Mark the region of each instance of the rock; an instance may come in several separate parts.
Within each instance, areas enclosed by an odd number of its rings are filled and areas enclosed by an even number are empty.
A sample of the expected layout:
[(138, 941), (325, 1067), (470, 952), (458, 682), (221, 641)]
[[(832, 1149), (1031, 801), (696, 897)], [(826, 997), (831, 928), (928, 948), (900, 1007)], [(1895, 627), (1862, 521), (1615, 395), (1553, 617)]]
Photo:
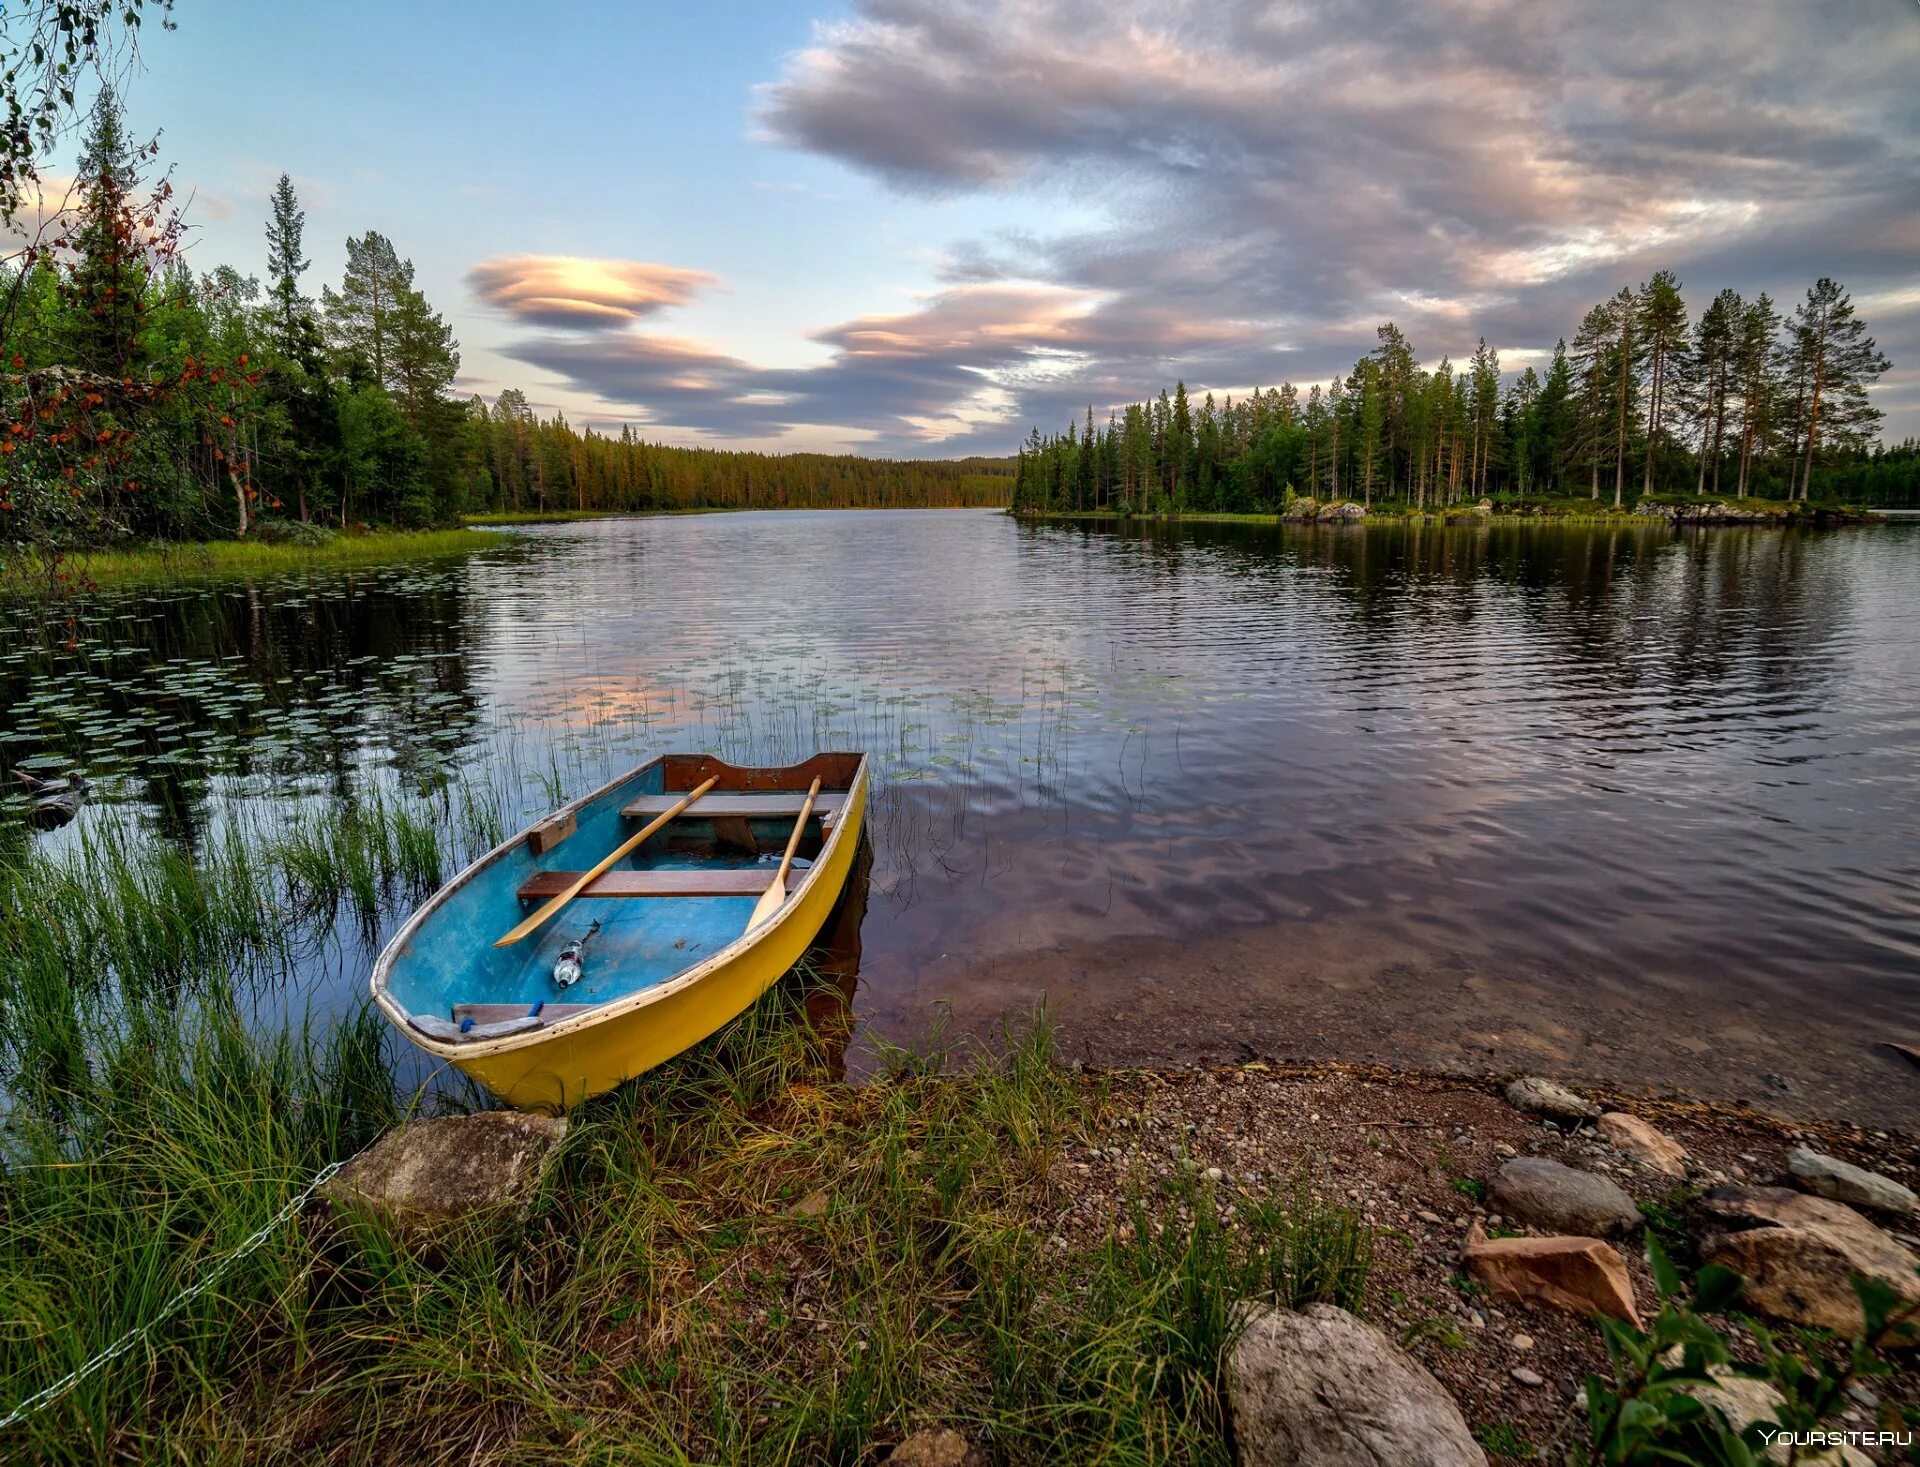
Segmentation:
[(1357, 521), (1366, 517), (1368, 510), (1359, 503), (1351, 501), (1338, 501), (1329, 503), (1321, 508), (1318, 518), (1323, 521)]
[(1915, 1211), (1916, 1194), (1905, 1186), (1882, 1175), (1803, 1147), (1796, 1147), (1787, 1154), (1788, 1170), (1804, 1189), (1819, 1196), (1850, 1205), (1903, 1215)]
[(1599, 1239), (1586, 1237), (1513, 1238), (1489, 1241), (1477, 1226), (1469, 1235), (1461, 1256), (1470, 1276), (1484, 1284), (1495, 1298), (1535, 1303), (1589, 1316), (1604, 1315), (1640, 1325), (1633, 1285), (1621, 1254)]
[(919, 1430), (907, 1437), (884, 1459), (888, 1467), (986, 1467), (986, 1455), (970, 1444), (964, 1436), (952, 1428)]
[(1747, 1279), (1743, 1302), (1756, 1311), (1781, 1320), (1855, 1334), (1863, 1327), (1863, 1312), (1849, 1280), (1854, 1273), (1882, 1280), (1906, 1303), (1920, 1303), (1920, 1257), (1842, 1203), (1781, 1188), (1725, 1186), (1704, 1194), (1693, 1219), (1702, 1261), (1732, 1268)]
[(1609, 1144), (1645, 1165), (1666, 1175), (1678, 1178), (1686, 1176), (1687, 1153), (1684, 1148), (1644, 1120), (1621, 1111), (1602, 1114), (1597, 1124), (1598, 1134)]
[(1559, 1084), (1540, 1077), (1529, 1076), (1516, 1079), (1505, 1090), (1505, 1099), (1516, 1108), (1568, 1125), (1575, 1125), (1598, 1118), (1602, 1112), (1599, 1107), (1585, 1100)]
[(1291, 501), (1282, 510), (1281, 519), (1289, 521), (1312, 521), (1316, 516), (1320, 508), (1318, 500), (1308, 496), (1300, 496)]
[(517, 1225), (525, 1220), (549, 1156), (567, 1131), (567, 1119), (500, 1111), (412, 1122), (397, 1128), (360, 1153), (321, 1187), (321, 1196), (335, 1209), (380, 1217), (400, 1238), (417, 1243), (467, 1219), (483, 1218)]
[(1511, 1377), (1517, 1382), (1527, 1387), (1537, 1387), (1544, 1384), (1544, 1378), (1537, 1372), (1527, 1367), (1522, 1366), (1513, 1368), (1510, 1372)]
[(1244, 1330), (1230, 1357), (1227, 1375), (1228, 1394), (1241, 1467), (1380, 1467), (1484, 1467), (1486, 1460), (1453, 1399), (1428, 1371), (1380, 1332), (1337, 1307), (1320, 1304), (1298, 1313), (1247, 1304)]
[[(1755, 1423), (1775, 1422), (1785, 1399), (1769, 1382), (1738, 1374), (1724, 1364), (1706, 1367), (1713, 1384), (1690, 1389), (1688, 1393), (1705, 1406), (1719, 1412), (1736, 1435)], [(1871, 1460), (1850, 1446), (1841, 1445), (1837, 1449), (1816, 1454), (1803, 1453), (1798, 1460), (1810, 1467), (1871, 1467)], [(1790, 1461), (1792, 1449), (1783, 1441), (1763, 1451), (1761, 1460), (1783, 1464)], [(1672, 1368), (1681, 1364), (1682, 1352), (1678, 1346), (1664, 1354), (1662, 1362)]]
[(1642, 1217), (1630, 1197), (1611, 1180), (1540, 1157), (1519, 1157), (1503, 1163), (1492, 1180), (1488, 1195), (1504, 1214), (1549, 1232), (1599, 1238), (1631, 1235), (1642, 1226)]
[(1530, 1351), (1534, 1348), (1535, 1342), (1530, 1334), (1520, 1333), (1513, 1336), (1511, 1340), (1511, 1346), (1515, 1351), (1523, 1353)]
[(831, 1200), (829, 1191), (823, 1188), (812, 1192), (795, 1203), (789, 1210), (790, 1215), (802, 1217), (816, 1217), (824, 1215), (827, 1211)]

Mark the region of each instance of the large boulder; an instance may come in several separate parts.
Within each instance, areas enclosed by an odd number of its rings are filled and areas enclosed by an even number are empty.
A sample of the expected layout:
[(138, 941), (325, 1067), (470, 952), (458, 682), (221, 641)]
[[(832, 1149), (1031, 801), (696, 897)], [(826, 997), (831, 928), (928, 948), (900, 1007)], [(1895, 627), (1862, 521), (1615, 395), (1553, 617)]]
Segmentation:
[(1651, 1169), (1671, 1177), (1682, 1178), (1686, 1175), (1688, 1154), (1684, 1148), (1643, 1119), (1621, 1112), (1610, 1112), (1600, 1116), (1596, 1129), (1602, 1140)]
[(1557, 1083), (1542, 1077), (1530, 1076), (1514, 1080), (1505, 1089), (1505, 1099), (1516, 1108), (1570, 1126), (1597, 1119), (1601, 1113), (1600, 1108)]
[(1485, 1285), (1494, 1298), (1537, 1304), (1589, 1316), (1604, 1315), (1640, 1325), (1632, 1280), (1621, 1255), (1609, 1245), (1593, 1237), (1508, 1238), (1489, 1240), (1477, 1222), (1469, 1233), (1461, 1254), (1468, 1275)]
[(1245, 1327), (1230, 1357), (1226, 1380), (1240, 1467), (1485, 1467), (1486, 1460), (1452, 1397), (1425, 1368), (1380, 1332), (1335, 1306), (1320, 1304), (1299, 1313), (1246, 1305)]
[(1285, 505), (1281, 512), (1280, 518), (1284, 520), (1305, 522), (1314, 520), (1320, 511), (1319, 500), (1309, 496), (1299, 496)]
[(1852, 1335), (1864, 1328), (1863, 1310), (1850, 1280), (1855, 1274), (1881, 1280), (1905, 1303), (1920, 1304), (1920, 1257), (1844, 1204), (1778, 1187), (1721, 1187), (1702, 1195), (1693, 1220), (1702, 1262), (1728, 1267), (1746, 1277), (1743, 1302), (1758, 1312), (1787, 1322), (1822, 1327)]
[(1356, 521), (1366, 518), (1368, 511), (1362, 504), (1350, 500), (1330, 502), (1321, 508), (1318, 517), (1321, 521)]
[(1804, 1189), (1819, 1196), (1855, 1207), (1863, 1207), (1897, 1215), (1913, 1213), (1916, 1205), (1916, 1193), (1903, 1185), (1882, 1175), (1803, 1147), (1797, 1147), (1788, 1152), (1787, 1163), (1789, 1172)]
[(358, 1155), (324, 1185), (321, 1194), (336, 1210), (377, 1217), (406, 1241), (419, 1242), (438, 1237), (448, 1228), (474, 1219), (513, 1224), (524, 1222), (548, 1159), (566, 1132), (566, 1119), (501, 1111), (412, 1122), (395, 1129)]
[(1628, 1236), (1640, 1229), (1644, 1221), (1632, 1199), (1611, 1180), (1540, 1157), (1520, 1157), (1505, 1162), (1495, 1174), (1489, 1188), (1490, 1203), (1501, 1213), (1547, 1232), (1601, 1238)]

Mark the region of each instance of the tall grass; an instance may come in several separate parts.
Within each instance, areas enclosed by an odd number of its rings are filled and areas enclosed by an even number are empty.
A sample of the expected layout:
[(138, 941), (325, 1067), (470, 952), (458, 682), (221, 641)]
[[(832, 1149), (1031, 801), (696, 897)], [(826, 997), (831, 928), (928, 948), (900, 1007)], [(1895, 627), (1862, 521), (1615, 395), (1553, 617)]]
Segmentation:
[[(1055, 1066), (1046, 1018), (987, 1047), (945, 1043), (887, 1052), (884, 1078), (854, 1089), (835, 1082), (834, 1036), (808, 1027), (803, 972), (695, 1051), (580, 1109), (523, 1229), (458, 1234), (425, 1259), (361, 1219), (297, 1218), (114, 1364), (0, 1440), (0, 1458), (31, 1460), (870, 1462), (915, 1427), (939, 1420), (987, 1438), (1005, 1463), (1225, 1462), (1221, 1369), (1245, 1298), (1361, 1300), (1368, 1259), (1365, 1229), (1304, 1191), (1226, 1199), (1198, 1180), (1138, 1191), (1109, 1217), (1076, 1212), (1062, 1178), (1065, 1152), (1104, 1126), (1103, 1085)], [(327, 1162), (347, 1157), (417, 1106), (393, 1081), (394, 1038), (363, 1001), (335, 1020), (265, 1018), (259, 1001), (336, 922), (379, 923), (494, 834), (504, 797), (452, 788), (430, 803), (371, 787), (349, 799), (237, 815), (191, 857), (114, 819), (90, 821), (61, 853), (0, 861), (0, 1093), (6, 1105), (0, 1196), (0, 1410), (46, 1386), (161, 1309), (265, 1223)], [(487, 1103), (441, 1087), (439, 1105)]]
[(80, 551), (61, 557), (57, 567), (40, 558), (23, 555), (0, 558), (0, 594), (36, 594), (56, 585), (172, 583), (265, 575), (312, 568), (351, 567), (466, 554), (502, 546), (501, 538), (478, 529), (429, 531), (382, 531), (340, 536), (322, 544), (308, 546), (252, 540), (192, 542), (158, 542), (116, 549)]

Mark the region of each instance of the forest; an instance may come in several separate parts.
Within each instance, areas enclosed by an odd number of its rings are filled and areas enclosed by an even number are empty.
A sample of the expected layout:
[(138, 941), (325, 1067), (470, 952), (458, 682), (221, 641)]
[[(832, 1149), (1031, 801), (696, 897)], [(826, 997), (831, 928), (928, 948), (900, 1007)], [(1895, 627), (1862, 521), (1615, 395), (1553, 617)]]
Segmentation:
[[(185, 260), (181, 213), (153, 143), (135, 143), (111, 89), (92, 108), (73, 191), (0, 267), (0, 544), (80, 547), (139, 539), (211, 539), (270, 532), (290, 522), (431, 526), (474, 512), (619, 511), (695, 508), (1005, 505), (1012, 485), (1010, 460), (896, 461), (824, 453), (784, 455), (676, 447), (646, 441), (629, 426), (607, 433), (536, 414), (522, 390), (507, 388), (492, 403), (455, 394), (459, 345), (392, 241), (373, 230), (348, 241), (340, 283), (309, 293), (303, 210), (285, 174), (274, 191), (260, 277), (226, 266), (197, 274)], [(30, 211), (18, 190), (0, 200), (18, 237)]]
[(1036, 426), (1018, 454), (1013, 504), (1017, 512), (1273, 512), (1297, 495), (1436, 509), (1481, 497), (1581, 496), (1619, 506), (1644, 494), (1836, 500), (1867, 506), (1920, 506), (1920, 441), (1882, 445), (1868, 387), (1889, 368), (1841, 285), (1823, 277), (1787, 317), (1764, 292), (1749, 300), (1725, 288), (1692, 317), (1673, 273), (1662, 269), (1636, 291), (1628, 286), (1587, 312), (1570, 344), (1562, 338), (1545, 368), (1506, 373), (1484, 336), (1468, 363), (1421, 366), (1412, 343), (1391, 321), (1378, 326), (1376, 346), (1345, 375), (1302, 391), (1292, 383), (1217, 402), (1209, 392), (1195, 405), (1184, 383), (1142, 402), (1046, 436)]

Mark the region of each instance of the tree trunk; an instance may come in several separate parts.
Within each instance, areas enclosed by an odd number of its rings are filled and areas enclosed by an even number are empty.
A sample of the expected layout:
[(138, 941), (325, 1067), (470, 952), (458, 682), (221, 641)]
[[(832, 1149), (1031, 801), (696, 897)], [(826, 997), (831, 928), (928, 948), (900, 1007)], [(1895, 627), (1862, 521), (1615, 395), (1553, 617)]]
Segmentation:
[(1803, 473), (1801, 479), (1799, 498), (1802, 502), (1807, 500), (1810, 487), (1811, 470), (1817, 441), (1817, 428), (1823, 383), (1824, 355), (1824, 341), (1817, 350), (1813, 368), (1812, 394), (1809, 411)]

